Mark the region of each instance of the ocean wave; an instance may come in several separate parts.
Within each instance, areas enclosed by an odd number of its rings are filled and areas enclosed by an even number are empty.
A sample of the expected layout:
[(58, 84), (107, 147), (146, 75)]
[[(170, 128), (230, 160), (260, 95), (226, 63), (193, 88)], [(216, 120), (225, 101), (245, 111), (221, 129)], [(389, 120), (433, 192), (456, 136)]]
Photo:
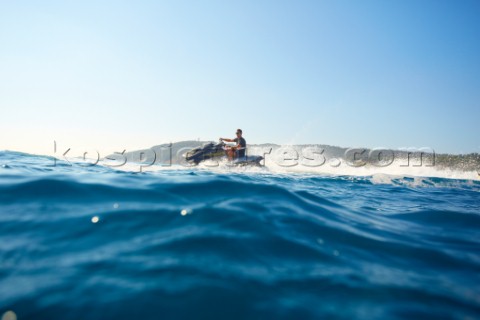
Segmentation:
[[(443, 154), (437, 154), (432, 148), (413, 148), (393, 150), (386, 148), (345, 148), (327, 145), (314, 144), (306, 145), (288, 145), (263, 144), (259, 145), (248, 145), (247, 154), (252, 155), (259, 155), (265, 158), (262, 162), (263, 168), (273, 173), (309, 173), (326, 175), (371, 176), (377, 174), (384, 174), (393, 176), (436, 177), (454, 179), (480, 180), (480, 154), (474, 153), (461, 155)], [(194, 148), (204, 145), (210, 142), (190, 141), (181, 141), (173, 143), (154, 146), (148, 149), (113, 154), (100, 159), (103, 165), (116, 167), (121, 170), (146, 171), (168, 169), (172, 167), (189, 169), (191, 165), (184, 160), (183, 155)], [(205, 161), (201, 166), (207, 170), (222, 171), (232, 170), (226, 161)], [(250, 167), (249, 171), (259, 171), (259, 169)]]
[(437, 178), (296, 174), (228, 169), (216, 171), (198, 167), (180, 170), (180, 167), (140, 173), (102, 166), (72, 166), (48, 167), (52, 158), (4, 152), (0, 158), (0, 195), (0, 310), (13, 310), (20, 319), (79, 319), (185, 317), (218, 318), (356, 318), (375, 319), (412, 317), (475, 318), (480, 315), (480, 297), (478, 290), (480, 263), (478, 229), (480, 225), (480, 182)]

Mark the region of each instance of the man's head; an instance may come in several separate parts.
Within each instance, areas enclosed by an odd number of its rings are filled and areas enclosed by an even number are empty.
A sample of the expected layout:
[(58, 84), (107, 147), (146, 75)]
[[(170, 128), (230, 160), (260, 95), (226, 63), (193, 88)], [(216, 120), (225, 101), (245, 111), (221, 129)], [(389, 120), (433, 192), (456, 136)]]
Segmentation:
[(242, 136), (242, 130), (241, 129), (237, 129), (236, 134), (239, 138), (240, 137)]

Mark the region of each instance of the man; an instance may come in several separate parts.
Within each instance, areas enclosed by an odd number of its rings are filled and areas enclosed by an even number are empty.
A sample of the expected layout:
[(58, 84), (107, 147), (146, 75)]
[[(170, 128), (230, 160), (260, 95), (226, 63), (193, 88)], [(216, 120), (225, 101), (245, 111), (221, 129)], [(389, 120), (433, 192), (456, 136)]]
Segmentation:
[(236, 158), (240, 158), (245, 157), (246, 147), (246, 141), (242, 136), (242, 131), (241, 129), (237, 129), (236, 134), (237, 138), (233, 139), (220, 138), (221, 141), (232, 142), (234, 142), (238, 144), (234, 146), (227, 146), (226, 148), (226, 152), (229, 159), (230, 160), (232, 160)]

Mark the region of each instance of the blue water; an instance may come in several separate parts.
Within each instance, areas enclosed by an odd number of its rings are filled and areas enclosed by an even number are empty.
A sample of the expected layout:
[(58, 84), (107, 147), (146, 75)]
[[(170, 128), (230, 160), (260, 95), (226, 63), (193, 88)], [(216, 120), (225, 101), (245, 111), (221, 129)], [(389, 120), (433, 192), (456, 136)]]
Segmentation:
[(278, 174), (267, 171), (231, 170), (216, 172), (200, 169), (170, 169), (144, 173), (126, 172), (100, 166), (73, 166), (60, 162), (53, 168), (51, 158), (0, 151), (0, 316), (10, 309), (20, 319), (157, 319), (180, 318), (209, 319), (419, 319), (479, 319), (480, 313), (480, 182), (429, 178), (394, 178), (384, 185), (371, 177), (327, 176), (300, 174)]

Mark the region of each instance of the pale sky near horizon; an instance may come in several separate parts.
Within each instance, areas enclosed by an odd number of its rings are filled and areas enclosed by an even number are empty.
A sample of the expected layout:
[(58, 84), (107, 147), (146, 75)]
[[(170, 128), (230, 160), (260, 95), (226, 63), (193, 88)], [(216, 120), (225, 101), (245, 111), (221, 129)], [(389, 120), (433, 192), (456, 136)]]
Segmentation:
[(215, 140), (219, 137), (234, 137), (236, 128), (242, 128), (249, 143), (271, 143), (286, 144), (318, 143), (349, 147), (429, 147), (438, 152), (465, 153), (480, 151), (480, 1), (411, 0), (373, 1), (68, 1), (0, 1), (0, 150), (13, 150), (35, 153), (52, 154), (54, 139), (61, 151), (71, 147), (78, 151), (99, 150), (103, 153), (144, 148), (167, 142), (192, 139)]

